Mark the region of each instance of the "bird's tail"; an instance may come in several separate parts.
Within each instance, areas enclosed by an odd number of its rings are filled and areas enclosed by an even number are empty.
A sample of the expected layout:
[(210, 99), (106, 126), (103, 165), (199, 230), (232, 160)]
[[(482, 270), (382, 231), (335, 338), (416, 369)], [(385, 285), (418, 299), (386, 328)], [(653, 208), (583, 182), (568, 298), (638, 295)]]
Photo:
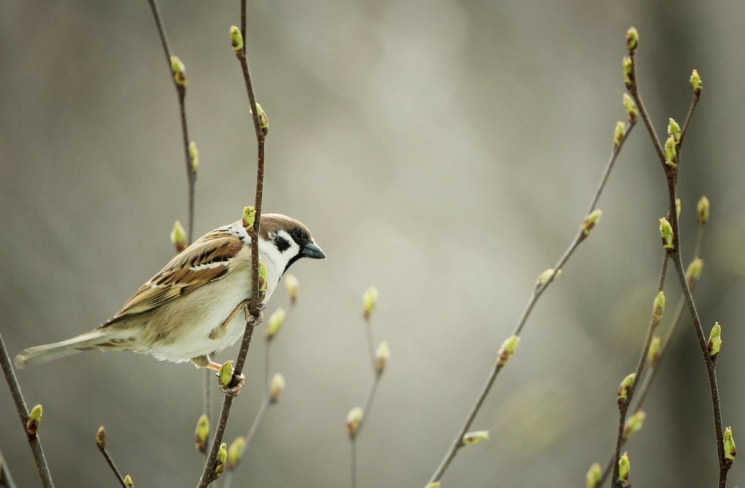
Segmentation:
[(14, 363), (18, 369), (34, 364), (39, 364), (69, 356), (85, 350), (96, 349), (132, 349), (126, 345), (134, 342), (131, 332), (106, 328), (99, 328), (63, 341), (55, 343), (31, 347), (24, 350), (15, 357)]

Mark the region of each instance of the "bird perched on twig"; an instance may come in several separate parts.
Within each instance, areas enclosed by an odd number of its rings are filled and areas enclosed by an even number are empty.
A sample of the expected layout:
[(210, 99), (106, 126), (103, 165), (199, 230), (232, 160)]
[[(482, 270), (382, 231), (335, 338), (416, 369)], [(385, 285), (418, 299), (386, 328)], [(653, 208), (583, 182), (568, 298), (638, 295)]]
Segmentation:
[[(115, 315), (95, 329), (64, 341), (27, 348), (15, 357), (15, 364), (19, 368), (68, 356), (84, 350), (123, 350), (152, 355), (158, 359), (179, 362), (190, 360), (197, 366), (219, 371), (220, 365), (211, 361), (208, 355), (228, 347), (243, 335), (247, 320), (257, 319), (249, 316), (247, 304), (252, 295), (252, 272), (251, 239), (241, 220), (206, 233), (177, 255), (159, 272), (139, 288)], [(266, 269), (265, 291), (262, 306), (269, 298), (287, 269), (300, 258), (325, 259), (325, 254), (314, 241), (308, 228), (295, 219), (279, 214), (266, 214), (261, 216), (259, 234), (259, 260)]]

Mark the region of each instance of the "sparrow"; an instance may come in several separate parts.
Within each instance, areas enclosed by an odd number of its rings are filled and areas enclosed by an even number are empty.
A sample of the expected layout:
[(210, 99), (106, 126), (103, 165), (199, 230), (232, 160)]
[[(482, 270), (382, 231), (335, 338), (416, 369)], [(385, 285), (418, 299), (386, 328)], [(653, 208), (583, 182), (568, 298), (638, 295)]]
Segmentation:
[[(84, 350), (122, 350), (151, 355), (158, 359), (179, 362), (191, 361), (195, 366), (219, 371), (221, 365), (210, 360), (210, 354), (228, 347), (243, 335), (247, 320), (256, 319), (249, 316), (247, 304), (252, 294), (252, 272), (251, 237), (239, 220), (207, 233), (178, 254), (159, 272), (140, 287), (115, 315), (93, 330), (60, 342), (27, 348), (16, 356), (15, 363), (19, 368), (68, 356)], [(307, 227), (295, 219), (279, 214), (263, 214), (260, 219), (259, 240), (259, 259), (266, 269), (266, 291), (261, 302), (262, 309), (288, 268), (300, 258), (325, 259), (325, 254), (313, 239)]]

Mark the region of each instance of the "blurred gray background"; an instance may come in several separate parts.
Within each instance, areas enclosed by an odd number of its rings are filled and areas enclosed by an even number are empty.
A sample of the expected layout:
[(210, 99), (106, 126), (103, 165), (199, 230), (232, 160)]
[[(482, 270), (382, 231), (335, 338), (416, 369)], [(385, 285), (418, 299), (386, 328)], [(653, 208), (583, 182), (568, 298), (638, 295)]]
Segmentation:
[[(264, 1), (250, 2), (248, 49), (259, 100), (269, 115), (265, 210), (293, 215), (308, 225), (329, 257), (325, 262), (300, 262), (292, 269), (301, 282), (300, 301), (273, 348), (273, 369), (285, 375), (288, 389), (271, 411), (234, 479), (240, 487), (349, 486), (349, 444), (343, 423), (349, 409), (362, 403), (372, 380), (361, 313), (361, 293), (372, 284), (381, 291), (373, 335), (390, 343), (392, 356), (358, 446), (360, 486), (422, 487), (441, 459), (477, 394), (503, 339), (510, 334), (539, 273), (554, 263), (576, 232), (609, 153), (614, 122), (623, 119), (621, 62), (626, 28), (637, 26), (641, 40), (637, 59), (641, 88), (657, 129), (664, 132), (669, 115), (682, 122), (690, 99), (688, 76), (697, 67), (704, 81), (704, 96), (686, 140), (680, 175), (684, 252), (689, 261), (695, 228), (695, 202), (705, 193), (713, 205), (702, 256), (707, 266), (695, 296), (707, 330), (717, 320), (723, 325), (724, 348), (718, 366), (724, 420), (745, 443), (743, 298), (745, 274), (742, 153), (745, 10), (740, 2), (377, 0)], [(186, 220), (186, 181), (176, 98), (147, 1), (11, 0), (0, 3), (0, 219), (1, 231), (0, 330), (12, 355), (31, 345), (61, 340), (94, 327), (115, 312), (132, 292), (174, 255), (168, 236), (174, 219)], [(500, 376), (473, 428), (491, 430), (491, 441), (461, 451), (446, 475), (444, 486), (582, 486), (590, 463), (607, 460), (616, 435), (616, 385), (635, 366), (648, 319), (661, 255), (656, 220), (666, 212), (665, 181), (643, 127), (633, 132), (600, 203), (603, 220), (538, 305), (526, 327), (517, 354)], [(193, 430), (202, 405), (202, 375), (189, 364), (174, 365), (131, 354), (90, 352), (18, 373), (29, 404), (44, 403), (42, 439), (57, 486), (117, 486), (93, 442), (97, 427), (106, 425), (112, 456), (139, 486), (194, 486), (204, 462), (193, 446)], [(189, 132), (200, 148), (195, 235), (239, 218), (243, 206), (254, 201), (255, 145), (242, 78), (228, 41), (228, 27), (239, 22), (236, 1), (163, 0), (160, 4), (173, 51), (187, 64)], [(717, 470), (711, 407), (704, 368), (690, 322), (684, 321), (646, 402), (646, 426), (628, 445), (635, 486), (713, 486)], [(36, 486), (39, 480), (5, 385), (0, 387), (0, 447), (19, 486)], [(247, 386), (234, 404), (226, 440), (246, 432), (261, 400), (263, 342), (257, 339), (249, 356)], [(745, 471), (738, 460), (730, 474), (730, 486), (742, 485)], [(679, 293), (672, 278), (667, 286), (669, 303), (675, 303)], [(268, 311), (288, 300), (278, 291)], [(235, 358), (236, 346), (216, 358)]]

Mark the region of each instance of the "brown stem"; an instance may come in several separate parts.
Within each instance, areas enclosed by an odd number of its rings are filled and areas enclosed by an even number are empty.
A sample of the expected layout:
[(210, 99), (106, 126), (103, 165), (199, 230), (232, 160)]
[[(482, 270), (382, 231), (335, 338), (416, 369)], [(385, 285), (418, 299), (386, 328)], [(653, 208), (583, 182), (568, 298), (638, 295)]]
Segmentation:
[[(23, 428), (26, 433), (26, 425), (29, 418), (28, 410), (19, 384), (8, 354), (1, 333), (0, 335), (0, 361), (4, 374), (7, 383)], [(38, 435), (27, 435), (27, 439), (33, 455), (37, 470), (44, 488), (48, 488), (54, 486), (48, 466), (46, 461), (41, 442)]]
[[(428, 482), (433, 483), (440, 481), (454, 457), (463, 446), (462, 438), (468, 431), (491, 389), (491, 388), (503, 366), (497, 361), (490, 371), (474, 403), (471, 407), (462, 426), (458, 431), (448, 450)], [(583, 228), (578, 233), (554, 266), (552, 275), (547, 279), (545, 284), (535, 287), (513, 331), (513, 335), (519, 336), (536, 303), (542, 294), (555, 279), (557, 271), (561, 269), (579, 245), (587, 236)], [(619, 142), (618, 146), (613, 148), (605, 169), (598, 185), (592, 197), (588, 215), (593, 211), (606, 184), (611, 170), (630, 132), (634, 125), (632, 123)]]
[(14, 481), (12, 477), (6, 462), (1, 451), (0, 454), (0, 487), (7, 488), (16, 488), (17, 486)]
[(115, 463), (113, 459), (108, 451), (105, 446), (99, 446), (99, 450), (104, 457), (107, 463), (113, 472), (119, 483), (123, 488), (127, 488), (122, 475)]

